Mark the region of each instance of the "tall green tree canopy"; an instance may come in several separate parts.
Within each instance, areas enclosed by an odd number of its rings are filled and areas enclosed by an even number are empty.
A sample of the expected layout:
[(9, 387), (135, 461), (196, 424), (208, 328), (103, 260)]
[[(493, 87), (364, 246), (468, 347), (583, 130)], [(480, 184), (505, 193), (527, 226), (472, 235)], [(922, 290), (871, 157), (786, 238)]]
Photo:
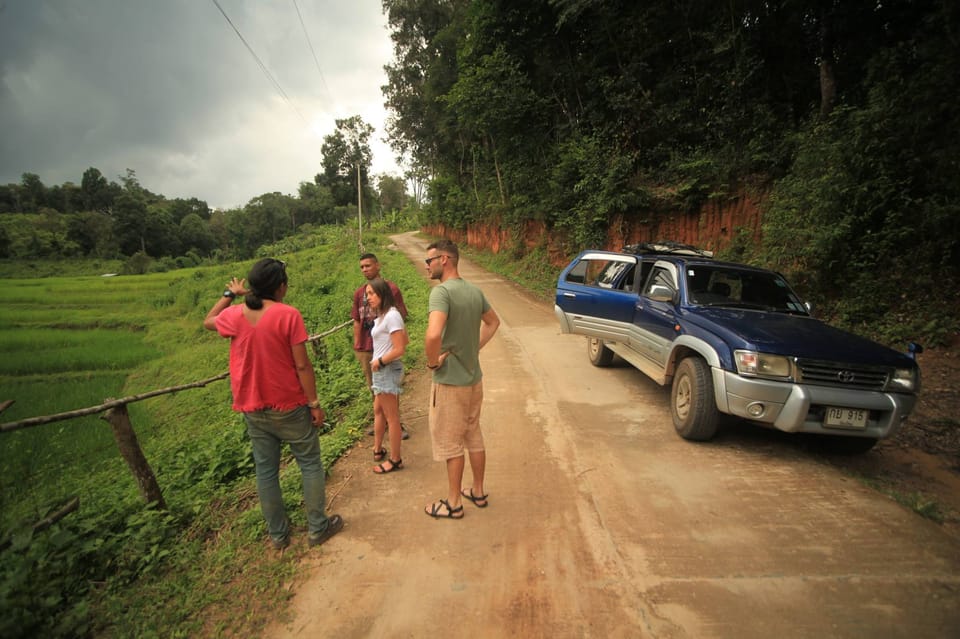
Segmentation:
[(599, 245), (614, 214), (640, 219), (699, 209), (707, 200), (731, 197), (757, 185), (771, 195), (763, 247), (740, 247), (746, 256), (798, 274), (814, 296), (828, 296), (848, 281), (864, 281), (865, 299), (878, 314), (898, 303), (892, 287), (877, 300), (878, 278), (860, 275), (902, 260), (904, 243), (922, 238), (926, 248), (912, 253), (912, 268), (922, 271), (928, 291), (939, 276), (956, 281), (960, 254), (957, 225), (960, 103), (956, 100), (960, 63), (960, 6), (947, 0), (798, 0), (771, 2), (764, 0), (382, 0), (395, 49), (384, 88), (392, 145), (427, 182), (427, 220), (461, 228), (475, 220), (507, 222), (537, 218), (569, 234), (574, 246)]

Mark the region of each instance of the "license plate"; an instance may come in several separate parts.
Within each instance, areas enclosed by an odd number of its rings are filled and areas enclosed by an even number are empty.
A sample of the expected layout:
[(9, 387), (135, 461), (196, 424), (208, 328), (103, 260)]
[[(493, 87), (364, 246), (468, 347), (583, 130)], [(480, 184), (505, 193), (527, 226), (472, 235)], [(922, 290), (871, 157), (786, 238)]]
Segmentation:
[(865, 429), (867, 425), (868, 410), (862, 409), (855, 409), (839, 407), (827, 407), (824, 425), (828, 427), (852, 429)]

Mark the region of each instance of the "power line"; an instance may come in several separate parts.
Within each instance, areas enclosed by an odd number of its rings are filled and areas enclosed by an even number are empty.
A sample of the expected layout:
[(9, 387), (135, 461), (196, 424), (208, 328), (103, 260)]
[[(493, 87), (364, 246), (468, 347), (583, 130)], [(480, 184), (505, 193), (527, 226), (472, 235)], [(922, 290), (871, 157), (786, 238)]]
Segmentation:
[(328, 95), (332, 95), (327, 85), (316, 54), (306, 28), (298, 5), (296, 0), (292, 0), (294, 5), (304, 33), (306, 39), (316, 65), (324, 89)]
[(218, 0), (212, 0), (212, 1), (233, 29), (241, 41), (253, 57), (260, 68), (279, 94), (297, 114), (306, 125), (309, 125), (304, 117), (290, 99), (279, 83), (274, 77), (263, 63), (223, 9)]

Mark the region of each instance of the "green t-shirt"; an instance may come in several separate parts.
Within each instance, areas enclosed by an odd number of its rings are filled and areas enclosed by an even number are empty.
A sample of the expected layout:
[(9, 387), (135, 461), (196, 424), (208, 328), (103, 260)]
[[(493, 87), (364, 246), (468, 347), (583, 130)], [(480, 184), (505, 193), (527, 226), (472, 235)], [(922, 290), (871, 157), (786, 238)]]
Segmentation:
[(470, 386), (479, 382), (482, 377), (479, 360), (479, 347), (481, 316), (490, 309), (490, 305), (479, 288), (459, 278), (444, 281), (431, 290), (429, 298), (429, 312), (440, 311), (447, 314), (447, 319), (442, 336), (441, 352), (450, 352), (442, 367), (433, 372), (433, 380), (437, 383), (458, 386)]

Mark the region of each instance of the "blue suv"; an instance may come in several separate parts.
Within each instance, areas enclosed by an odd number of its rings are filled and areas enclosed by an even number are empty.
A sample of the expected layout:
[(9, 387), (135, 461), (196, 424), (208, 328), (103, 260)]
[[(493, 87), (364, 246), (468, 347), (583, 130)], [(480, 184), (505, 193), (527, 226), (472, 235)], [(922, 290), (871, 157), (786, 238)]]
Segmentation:
[(834, 448), (849, 452), (865, 452), (896, 430), (914, 407), (920, 385), (919, 367), (912, 357), (814, 319), (803, 301), (779, 273), (746, 265), (712, 260), (712, 253), (681, 244), (665, 242), (628, 246), (621, 252), (590, 250), (582, 252), (562, 272), (557, 283), (555, 311), (563, 333), (586, 335), (588, 357), (594, 366), (609, 366), (617, 355), (661, 385), (671, 384), (671, 413), (676, 432), (687, 440), (706, 441), (714, 436), (722, 413), (784, 431), (833, 435)]

